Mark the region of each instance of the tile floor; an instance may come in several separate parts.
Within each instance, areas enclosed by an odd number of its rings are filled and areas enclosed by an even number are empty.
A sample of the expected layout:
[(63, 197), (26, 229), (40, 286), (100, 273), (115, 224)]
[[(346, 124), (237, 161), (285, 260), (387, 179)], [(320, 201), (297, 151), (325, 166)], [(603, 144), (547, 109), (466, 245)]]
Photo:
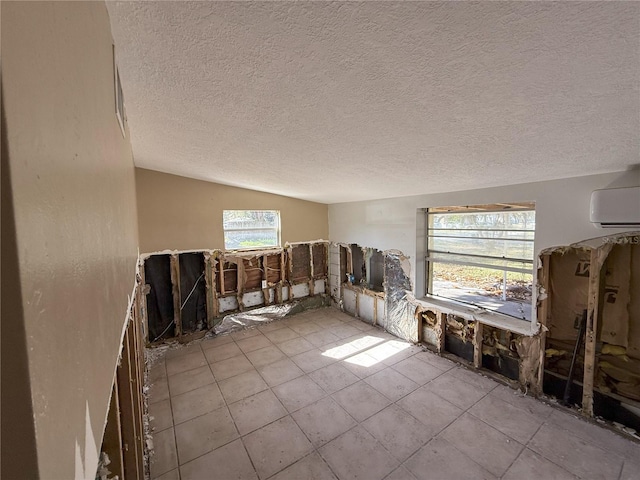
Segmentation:
[(498, 383), (331, 308), (311, 311), (249, 330), (202, 341), (170, 351), (151, 367), (149, 405), (155, 450), (151, 466), (151, 478), (164, 480), (215, 479), (303, 480), (308, 479), (416, 480), (435, 479), (635, 479), (640, 478), (640, 446), (600, 427), (520, 394)]

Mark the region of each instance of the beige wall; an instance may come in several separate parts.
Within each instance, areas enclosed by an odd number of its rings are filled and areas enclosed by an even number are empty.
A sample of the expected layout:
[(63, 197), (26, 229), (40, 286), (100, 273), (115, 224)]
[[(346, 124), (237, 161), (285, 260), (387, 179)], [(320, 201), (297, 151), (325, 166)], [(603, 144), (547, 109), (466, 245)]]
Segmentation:
[(167, 174), (144, 169), (136, 168), (136, 182), (140, 244), (141, 253), (170, 249), (224, 249), (224, 241), (222, 227), (222, 211), (226, 209), (266, 209), (279, 210), (281, 214), (281, 243), (315, 240), (328, 238), (328, 205), (315, 203), (272, 194), (234, 187)]
[[(36, 471), (32, 457), (27, 465), (18, 461), (21, 447), (30, 443), (15, 432), (35, 430), (38, 476), (49, 479), (94, 478), (127, 306), (127, 297), (133, 287), (137, 249), (137, 230), (134, 170), (129, 140), (122, 136), (114, 112), (114, 94), (110, 22), (104, 2), (1, 2), (3, 113), (3, 184), (9, 167), (12, 211), (6, 211), (3, 197), (3, 285), (13, 283), (18, 294), (3, 300), (2, 391), (3, 453), (2, 476), (8, 478), (32, 478)], [(5, 399), (15, 390), (23, 392), (23, 402), (31, 400), (33, 428), (19, 411), (5, 411)], [(14, 242), (14, 262), (5, 273), (5, 219), (14, 224), (8, 231)], [(24, 358), (5, 358), (5, 345), (12, 340), (14, 351), (23, 350)], [(5, 385), (5, 368), (25, 372), (10, 379), (15, 384)], [(11, 322), (13, 334), (5, 339), (5, 322)], [(12, 308), (3, 308), (8, 299)]]

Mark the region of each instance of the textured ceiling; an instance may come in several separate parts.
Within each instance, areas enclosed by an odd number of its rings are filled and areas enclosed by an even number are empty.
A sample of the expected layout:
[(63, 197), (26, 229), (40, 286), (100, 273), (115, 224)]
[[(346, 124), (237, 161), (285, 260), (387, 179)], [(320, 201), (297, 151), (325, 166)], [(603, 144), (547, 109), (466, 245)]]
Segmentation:
[(631, 2), (481, 2), (375, 2), (353, 3), (329, 2), (108, 2), (136, 165), (145, 168), (326, 203), (453, 191), (623, 170), (640, 162), (640, 3)]

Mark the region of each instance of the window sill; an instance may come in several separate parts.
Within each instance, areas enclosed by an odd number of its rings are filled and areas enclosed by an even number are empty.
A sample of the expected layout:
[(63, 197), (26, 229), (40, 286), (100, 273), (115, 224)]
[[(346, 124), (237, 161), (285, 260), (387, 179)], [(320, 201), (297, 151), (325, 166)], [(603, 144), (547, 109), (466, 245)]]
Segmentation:
[(538, 332), (537, 325), (532, 321), (522, 320), (499, 313), (486, 310), (459, 302), (452, 300), (447, 300), (429, 295), (416, 299), (418, 303), (426, 307), (432, 307), (444, 313), (449, 313), (460, 316), (469, 320), (473, 320), (482, 324), (506, 330), (516, 333), (528, 336), (534, 335)]

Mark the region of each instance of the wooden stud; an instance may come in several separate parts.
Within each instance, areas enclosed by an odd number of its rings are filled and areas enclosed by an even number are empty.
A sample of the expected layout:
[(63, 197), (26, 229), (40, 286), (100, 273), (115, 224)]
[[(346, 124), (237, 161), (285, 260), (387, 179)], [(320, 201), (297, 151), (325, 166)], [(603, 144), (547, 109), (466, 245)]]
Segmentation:
[(446, 323), (446, 314), (442, 312), (438, 312), (437, 315), (439, 335), (439, 342), (437, 348), (438, 353), (443, 353), (445, 350), (445, 345)]
[(174, 315), (175, 336), (178, 337), (182, 334), (181, 317), (181, 307), (180, 284), (179, 262), (179, 258), (177, 254), (172, 254), (170, 258), (170, 268), (172, 288)]
[(138, 464), (139, 464), (136, 433), (136, 425), (134, 420), (135, 412), (131, 376), (131, 370), (129, 350), (129, 331), (127, 330), (125, 334), (121, 363), (117, 374), (122, 420), (123, 459), (125, 475), (127, 479), (140, 479)]
[(117, 475), (119, 479), (124, 479), (123, 451), (122, 438), (122, 430), (120, 418), (120, 411), (118, 393), (118, 384), (115, 378), (112, 388), (112, 392), (103, 440), (102, 449), (109, 457), (111, 462), (108, 467), (114, 477)]
[(314, 271), (313, 250), (313, 245), (311, 242), (308, 246), (309, 250), (309, 255), (310, 255), (309, 259), (310, 265), (310, 277), (308, 281), (309, 295), (310, 297), (315, 295), (314, 294), (315, 288)]
[(238, 307), (239, 311), (244, 311), (245, 307), (243, 301), (244, 292), (245, 288), (245, 276), (244, 259), (240, 257), (241, 258), (237, 258), (237, 282), (236, 287)]
[(473, 360), (474, 368), (480, 368), (482, 365), (482, 358), (483, 336), (483, 324), (477, 321), (476, 320), (474, 327), (473, 348), (474, 346)]
[(220, 286), (221, 296), (225, 296), (226, 295), (225, 284), (225, 275), (224, 273), (225, 259), (224, 255), (221, 255), (218, 259), (219, 264), (220, 276)]
[(215, 274), (213, 270), (211, 257), (209, 253), (204, 253), (205, 273), (206, 299), (207, 321), (207, 328), (209, 329), (213, 327), (215, 315)]
[(534, 395), (539, 395), (543, 393), (543, 386), (545, 362), (546, 340), (546, 331), (547, 319), (549, 308), (550, 299), (549, 284), (550, 254), (541, 255), (542, 266), (538, 283), (545, 290), (546, 298), (540, 302), (537, 313), (537, 321), (541, 326), (539, 334), (540, 340), (540, 348), (538, 364), (538, 372), (535, 385), (532, 385)]
[(149, 343), (149, 329), (148, 324), (147, 301), (147, 295), (150, 291), (150, 287), (146, 284), (144, 263), (142, 263), (139, 269), (139, 283), (136, 290), (136, 303), (138, 306), (138, 310), (140, 314), (139, 318), (143, 329), (144, 339), (145, 345)]
[(598, 253), (597, 249), (592, 249), (590, 253), (589, 282), (587, 310), (587, 318), (585, 338), (584, 370), (583, 385), (582, 410), (583, 415), (587, 417), (593, 417), (593, 393), (595, 370), (596, 339), (598, 323), (598, 305), (599, 295), (600, 265), (598, 261)]

